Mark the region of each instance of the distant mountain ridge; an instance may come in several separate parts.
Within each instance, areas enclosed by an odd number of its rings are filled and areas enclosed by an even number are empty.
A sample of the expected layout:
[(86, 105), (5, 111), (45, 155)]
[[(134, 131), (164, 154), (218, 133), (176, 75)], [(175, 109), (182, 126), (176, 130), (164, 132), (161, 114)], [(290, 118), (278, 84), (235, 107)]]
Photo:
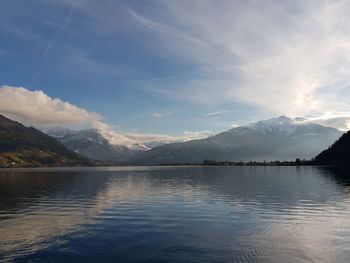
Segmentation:
[(58, 166), (84, 166), (100, 164), (88, 158), (103, 160), (116, 163), (127, 163), (148, 165), (170, 163), (201, 162), (205, 159), (221, 161), (225, 160), (232, 161), (293, 160), (297, 158), (310, 159), (317, 155), (314, 161), (318, 164), (340, 164), (349, 163), (350, 134), (346, 133), (327, 150), (318, 155), (317, 154), (326, 148), (339, 138), (342, 132), (336, 129), (312, 123), (306, 123), (301, 119), (291, 119), (283, 116), (232, 129), (207, 138), (183, 142), (165, 144), (146, 151), (141, 147), (129, 148), (123, 145), (112, 145), (97, 129), (88, 129), (80, 131), (59, 128), (46, 130), (47, 135), (32, 127), (26, 127), (19, 123), (0, 115), (0, 167)]
[(130, 162), (137, 164), (149, 164), (201, 162), (205, 159), (220, 161), (224, 160), (235, 161), (264, 161), (281, 160), (310, 159), (326, 148), (341, 136), (342, 132), (334, 128), (328, 127), (313, 123), (304, 123), (303, 119), (293, 119), (283, 116), (279, 117), (257, 122), (252, 124), (232, 129), (228, 131), (203, 139), (179, 143), (173, 143), (160, 146), (130, 158)]
[(59, 128), (53, 128), (44, 130), (46, 134), (50, 135), (62, 143), (68, 148), (73, 151), (80, 154), (93, 159), (112, 162), (119, 163), (123, 163), (130, 158), (135, 155), (141, 152), (146, 150), (146, 148), (139, 147), (131, 149), (126, 146), (122, 145), (113, 145), (104, 137), (101, 134), (97, 129), (88, 129), (76, 131), (74, 130)]
[(1, 115), (0, 116), (0, 167), (21, 167), (44, 166), (89, 166), (98, 164), (98, 162), (89, 159), (69, 150), (63, 145), (53, 138), (38, 130), (32, 127), (27, 127), (17, 122), (11, 120)]
[(109, 139), (105, 137), (103, 133), (96, 129), (88, 129), (78, 131), (60, 128), (49, 129), (44, 132), (55, 138), (71, 150), (90, 158), (119, 164), (142, 164), (149, 165), (171, 163), (201, 162), (205, 159), (220, 161), (224, 160), (233, 161), (248, 161), (252, 160), (261, 161), (283, 160), (310, 159), (326, 148), (341, 136), (342, 132), (336, 129), (313, 123), (306, 123), (305, 119), (299, 118), (293, 119), (283, 116), (261, 121), (235, 128), (204, 139), (193, 140), (184, 142), (169, 143), (154, 147), (149, 150), (140, 146), (132, 148), (120, 144), (116, 145), (110, 143)]

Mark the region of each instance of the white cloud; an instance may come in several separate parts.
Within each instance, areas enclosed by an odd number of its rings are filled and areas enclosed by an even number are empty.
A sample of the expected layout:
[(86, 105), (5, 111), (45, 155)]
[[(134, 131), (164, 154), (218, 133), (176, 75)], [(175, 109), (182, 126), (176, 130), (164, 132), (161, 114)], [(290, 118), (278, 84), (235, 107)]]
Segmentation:
[(143, 149), (148, 149), (141, 143), (137, 142), (137, 141), (130, 138), (113, 130), (113, 128), (109, 125), (105, 123), (101, 122), (97, 121), (99, 122), (93, 122), (92, 127), (98, 130), (102, 136), (106, 139), (113, 145), (122, 145), (132, 149), (138, 149), (142, 150)]
[(238, 123), (232, 123), (231, 125), (230, 123), (230, 128), (237, 128), (243, 126), (244, 126), (244, 124)]
[(211, 112), (205, 115), (206, 116), (208, 117), (222, 114), (230, 112), (231, 111), (223, 110), (225, 111), (221, 111)]
[(181, 142), (196, 139), (200, 139), (208, 137), (212, 135), (213, 134), (212, 132), (207, 130), (202, 130), (204, 131), (185, 131), (184, 130), (183, 135), (178, 136), (174, 136), (158, 134), (152, 134), (132, 133), (128, 133), (124, 135), (128, 137), (139, 141), (143, 143), (160, 142), (166, 143), (177, 142)]
[(138, 150), (146, 150), (154, 147), (159, 145), (176, 142), (183, 142), (195, 139), (200, 139), (205, 138), (213, 134), (209, 131), (184, 131), (182, 135), (178, 136), (174, 136), (161, 134), (133, 133), (127, 133), (121, 134), (115, 131), (111, 126), (101, 122), (96, 122), (93, 124), (93, 128), (97, 129), (103, 137), (107, 139), (111, 144), (116, 145), (123, 145), (131, 149)]
[(166, 135), (160, 134), (152, 134), (134, 133), (126, 133), (125, 136), (130, 139), (142, 144), (155, 142), (159, 142), (168, 143), (179, 140), (179, 138), (175, 136)]
[(92, 127), (98, 130), (102, 136), (108, 140), (110, 144), (117, 145), (123, 145), (129, 148), (143, 150), (151, 148), (155, 146), (168, 143), (189, 141), (189, 140), (205, 138), (212, 135), (212, 132), (207, 130), (201, 131), (184, 131), (183, 134), (184, 135), (174, 136), (162, 134), (142, 133), (132, 132), (134, 133), (119, 133), (111, 126), (100, 121), (93, 123)]
[(154, 113), (150, 115), (153, 117), (163, 117), (163, 114), (161, 113)]
[(52, 98), (47, 95), (41, 90), (31, 91), (22, 87), (2, 86), (0, 89), (0, 113), (12, 119), (28, 125), (40, 127), (51, 127), (63, 125), (92, 124), (91, 123), (101, 120), (101, 116), (95, 113), (89, 112), (72, 104), (63, 101), (57, 98)]
[(301, 122), (306, 123), (317, 123), (326, 126), (336, 128), (343, 131), (346, 131), (350, 129), (350, 117), (348, 113), (342, 113), (338, 112), (338, 113), (327, 112), (323, 114), (323, 115), (307, 119), (305, 119)]
[(110, 144), (117, 145), (123, 145), (131, 149), (139, 150), (143, 150), (151, 148), (157, 145), (175, 142), (180, 142), (187, 141), (191, 139), (195, 139), (207, 137), (211, 133), (207, 131), (199, 132), (193, 132), (185, 131), (183, 135), (177, 136), (166, 135), (162, 134), (132, 133), (119, 133), (113, 129), (110, 125), (102, 122), (96, 122), (91, 126), (98, 130), (102, 136), (108, 140)]
[(173, 112), (169, 112), (165, 113), (154, 113), (150, 115), (153, 117), (160, 118), (164, 117), (168, 117), (168, 116), (172, 115)]
[(197, 139), (201, 139), (206, 138), (214, 134), (212, 132), (207, 130), (202, 130), (204, 131), (184, 131), (184, 137), (183, 135), (184, 141), (185, 141)]
[(180, 86), (172, 86), (168, 93), (171, 98), (190, 100), (205, 103), (244, 103), (260, 107), (264, 112), (272, 115), (283, 114), (290, 116), (320, 116), (330, 110), (336, 114), (345, 112), (350, 117), (349, 93), (350, 77), (350, 6), (348, 0), (275, 1), (271, 2), (251, 1), (232, 1), (228, 0), (214, 1), (181, 1), (161, 1), (161, 7), (151, 14), (131, 12), (131, 16), (153, 35), (158, 48), (165, 54), (176, 58), (189, 59), (198, 66), (199, 74)]
[(152, 134), (134, 133), (130, 133), (122, 134), (125, 136), (130, 139), (138, 142), (139, 143), (148, 143), (159, 142), (166, 143), (175, 142), (186, 141), (194, 139), (198, 139), (205, 138), (212, 135), (213, 134), (212, 132), (207, 130), (202, 130), (204, 131), (185, 131), (184, 130), (183, 135), (175, 136), (159, 134)]
[(148, 148), (151, 148), (155, 146), (168, 143), (179, 142), (183, 142), (196, 139), (202, 139), (208, 137), (212, 135), (212, 132), (208, 131), (204, 130), (206, 131), (185, 131), (184, 130), (183, 135), (178, 136), (174, 136), (159, 134), (153, 134), (131, 133), (127, 133), (122, 135), (135, 142), (139, 145), (143, 145)]

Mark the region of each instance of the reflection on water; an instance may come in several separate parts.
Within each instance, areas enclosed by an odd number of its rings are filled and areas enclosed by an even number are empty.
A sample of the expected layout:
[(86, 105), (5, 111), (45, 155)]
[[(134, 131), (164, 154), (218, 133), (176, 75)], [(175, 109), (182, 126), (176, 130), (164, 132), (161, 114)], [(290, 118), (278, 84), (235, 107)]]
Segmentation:
[(77, 168), (0, 170), (0, 261), (94, 262), (98, 261), (109, 262), (347, 262), (350, 257), (350, 189), (349, 171), (337, 168), (295, 167), (124, 167), (120, 168)]

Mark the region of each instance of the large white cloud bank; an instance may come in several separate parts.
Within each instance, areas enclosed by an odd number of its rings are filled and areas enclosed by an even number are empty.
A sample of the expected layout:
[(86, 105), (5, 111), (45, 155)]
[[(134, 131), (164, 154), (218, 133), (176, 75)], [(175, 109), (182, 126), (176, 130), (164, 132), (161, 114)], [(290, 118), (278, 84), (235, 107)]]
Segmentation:
[(22, 87), (2, 86), (0, 89), (0, 113), (12, 119), (28, 125), (39, 127), (52, 127), (64, 125), (90, 124), (100, 120), (101, 116), (96, 113), (86, 111), (86, 110), (57, 98), (51, 98), (42, 91), (40, 90), (31, 91)]

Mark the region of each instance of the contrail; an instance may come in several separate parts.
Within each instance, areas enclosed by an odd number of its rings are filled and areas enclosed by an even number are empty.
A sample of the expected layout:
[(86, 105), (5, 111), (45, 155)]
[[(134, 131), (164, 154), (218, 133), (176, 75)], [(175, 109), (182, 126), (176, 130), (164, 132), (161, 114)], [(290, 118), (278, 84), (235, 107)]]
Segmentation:
[(56, 31), (54, 35), (47, 46), (44, 52), (43, 57), (45, 58), (54, 45), (56, 41), (59, 34), (67, 28), (71, 21), (74, 11), (80, 3), (83, 0), (75, 0), (74, 2), (69, 9), (61, 25)]

